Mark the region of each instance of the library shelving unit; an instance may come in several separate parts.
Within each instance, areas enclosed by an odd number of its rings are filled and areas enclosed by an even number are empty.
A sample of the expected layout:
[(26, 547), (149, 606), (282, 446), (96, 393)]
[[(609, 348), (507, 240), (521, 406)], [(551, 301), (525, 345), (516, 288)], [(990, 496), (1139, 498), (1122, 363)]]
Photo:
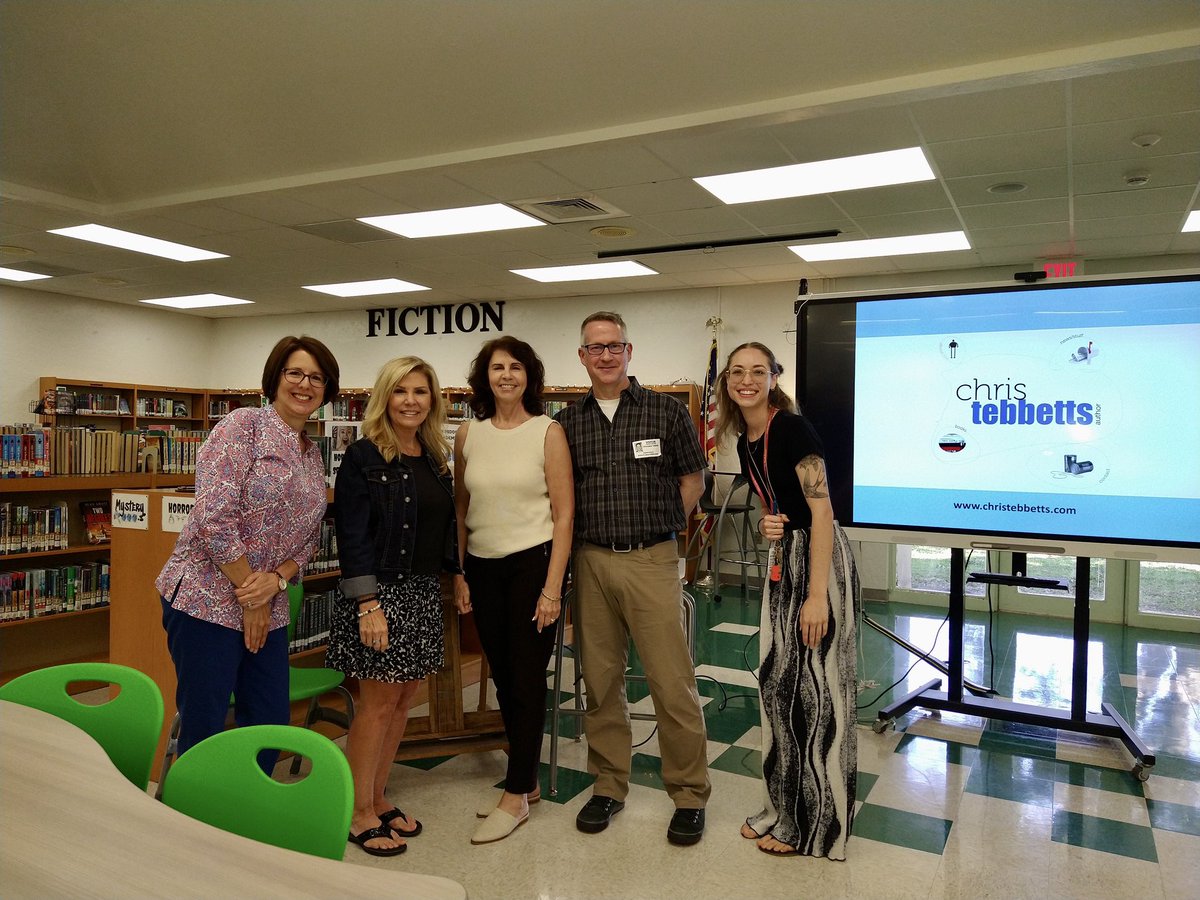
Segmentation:
[(92, 424), (119, 429), (154, 429), (166, 426), (194, 430), (206, 428), (205, 404), (208, 390), (173, 386), (158, 386), (70, 379), (49, 376), (40, 378), (38, 387), (43, 397), (52, 392), (56, 399), (56, 419), (59, 424), (83, 425)]
[[(67, 566), (90, 562), (109, 562), (111, 544), (88, 544), (85, 535), (85, 528), (79, 505), (81, 501), (109, 499), (112, 491), (157, 486), (190, 484), (194, 477), (149, 473), (86, 476), (56, 476), (0, 479), (0, 502), (33, 506), (67, 506), (67, 546), (55, 549), (0, 554), (0, 572)], [(29, 618), (15, 619), (0, 623), (0, 684), (35, 668), (69, 662), (106, 660), (108, 656), (110, 606), (105, 605)]]

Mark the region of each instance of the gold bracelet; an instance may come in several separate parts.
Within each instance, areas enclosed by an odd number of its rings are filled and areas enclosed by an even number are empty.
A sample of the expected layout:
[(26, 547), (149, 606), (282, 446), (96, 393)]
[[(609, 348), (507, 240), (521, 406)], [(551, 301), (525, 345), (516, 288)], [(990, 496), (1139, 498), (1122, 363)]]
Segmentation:
[(554, 597), (547, 595), (543, 588), (540, 592), (540, 596), (552, 602), (561, 602), (561, 597)]

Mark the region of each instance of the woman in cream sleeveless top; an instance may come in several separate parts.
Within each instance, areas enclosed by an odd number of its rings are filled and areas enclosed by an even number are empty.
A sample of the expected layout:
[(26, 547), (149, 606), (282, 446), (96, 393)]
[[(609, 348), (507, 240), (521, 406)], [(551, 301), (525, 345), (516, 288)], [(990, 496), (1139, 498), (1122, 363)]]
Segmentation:
[(546, 669), (555, 643), (563, 584), (572, 541), (574, 502), (571, 458), (562, 428), (543, 414), (544, 367), (530, 345), (506, 335), (484, 344), (470, 368), (471, 406), (476, 419), (460, 426), (455, 439), (455, 498), (464, 575), (455, 576), (455, 600), (459, 613), (473, 612), (494, 682), (509, 744), (509, 759), (504, 789), (498, 799), (491, 795), (478, 814), (482, 818), (471, 840), (475, 844), (489, 843), (505, 838), (529, 819), (529, 804), (540, 800), (537, 777), (546, 704)]

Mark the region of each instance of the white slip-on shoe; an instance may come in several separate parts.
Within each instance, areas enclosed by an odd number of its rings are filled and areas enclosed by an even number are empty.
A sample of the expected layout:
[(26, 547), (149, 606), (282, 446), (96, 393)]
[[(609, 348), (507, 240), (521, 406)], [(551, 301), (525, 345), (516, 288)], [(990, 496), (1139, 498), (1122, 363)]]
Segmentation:
[(484, 819), (477, 826), (470, 842), (477, 845), (499, 841), (507, 837), (521, 825), (528, 821), (529, 816), (527, 812), (519, 818), (515, 817), (503, 810), (496, 808)]
[[(497, 807), (505, 791), (501, 790), (492, 796), (478, 807), (475, 814), (477, 818), (487, 818)], [(537, 793), (527, 794), (527, 802), (530, 806), (541, 801), (540, 787)]]

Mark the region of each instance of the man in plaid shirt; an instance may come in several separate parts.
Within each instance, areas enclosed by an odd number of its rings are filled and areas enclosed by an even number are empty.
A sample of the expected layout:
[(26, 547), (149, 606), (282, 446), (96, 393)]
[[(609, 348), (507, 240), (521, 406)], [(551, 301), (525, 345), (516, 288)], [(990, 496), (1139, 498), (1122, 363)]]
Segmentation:
[(588, 769), (596, 778), (592, 797), (576, 817), (579, 831), (601, 832), (624, 806), (630, 777), (632, 744), (625, 685), (629, 638), (634, 640), (646, 674), (659, 728), (663, 782), (676, 808), (666, 835), (673, 844), (698, 843), (704, 831), (704, 808), (711, 790), (706, 761), (706, 730), (684, 628), (676, 533), (682, 530), (703, 489), (704, 460), (695, 429), (682, 403), (644, 388), (627, 373), (634, 346), (627, 339), (625, 323), (616, 312), (596, 312), (583, 321), (579, 357), (588, 372), (592, 388), (582, 401), (558, 413), (572, 452), (576, 490), (574, 578), (582, 669), (587, 692)]

